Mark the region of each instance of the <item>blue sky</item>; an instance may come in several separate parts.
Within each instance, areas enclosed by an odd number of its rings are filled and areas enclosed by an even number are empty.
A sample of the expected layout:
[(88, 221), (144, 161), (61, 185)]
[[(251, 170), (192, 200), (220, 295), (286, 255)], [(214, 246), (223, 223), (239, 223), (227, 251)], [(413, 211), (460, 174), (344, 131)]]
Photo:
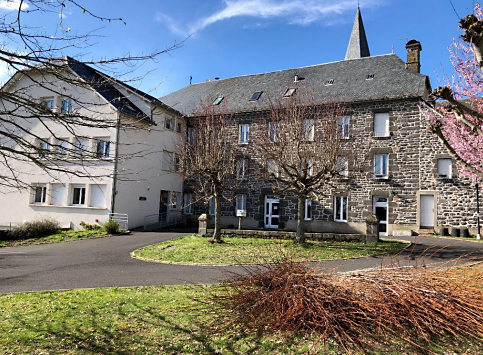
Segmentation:
[[(78, 0), (87, 9), (99, 15), (115, 18), (122, 18), (126, 23), (101, 21), (91, 18), (68, 2), (62, 16), (62, 24), (59, 28), (59, 13), (29, 13), (24, 18), (24, 23), (49, 33), (70, 29), (69, 33), (84, 33), (95, 30), (90, 47), (67, 50), (65, 54), (82, 57), (87, 60), (120, 56), (146, 54), (166, 48), (175, 43), (184, 41), (181, 48), (158, 57), (155, 62), (147, 61), (133, 72), (127, 73), (123, 78), (143, 77), (133, 85), (157, 97), (162, 96), (188, 85), (192, 75), (194, 84), (218, 77), (223, 78), (293, 68), (343, 60), (358, 5), (358, 0), (145, 0), (138, 1), (114, 0), (85, 1)], [(422, 73), (430, 76), (433, 88), (440, 85), (438, 78), (443, 75), (443, 67), (448, 73), (452, 74), (448, 50), (453, 38), (459, 35), (457, 13), (461, 18), (472, 11), (475, 2), (471, 0), (453, 0), (454, 10), (449, 0), (359, 0), (371, 55), (391, 54), (392, 48), (401, 59), (406, 60), (405, 42), (409, 39), (418, 39), (422, 44)], [(6, 11), (7, 2), (0, 0), (0, 11)], [(119, 70), (126, 73), (130, 67), (123, 67)], [(5, 40), (6, 45), (11, 47), (16, 45)]]

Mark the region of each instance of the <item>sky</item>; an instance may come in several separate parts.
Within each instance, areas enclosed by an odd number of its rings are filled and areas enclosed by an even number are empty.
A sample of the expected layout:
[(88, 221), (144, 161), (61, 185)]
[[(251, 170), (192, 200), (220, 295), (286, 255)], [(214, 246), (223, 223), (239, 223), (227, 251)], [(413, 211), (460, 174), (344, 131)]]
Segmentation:
[[(458, 20), (473, 11), (475, 1), (471, 0), (241, 0), (115, 0), (77, 0), (81, 9), (68, 0), (61, 14), (56, 10), (49, 12), (31, 11), (22, 15), (22, 25), (49, 35), (76, 34), (91, 34), (87, 45), (81, 44), (75, 48), (67, 48), (62, 53), (88, 61), (120, 57), (146, 55), (168, 48), (174, 44), (182, 44), (179, 48), (146, 61), (139, 62), (134, 67), (124, 64), (117, 67), (122, 80), (134, 80), (130, 84), (156, 97), (162, 97), (191, 83), (199, 83), (204, 81), (301, 67), (343, 60), (359, 3), (371, 54), (376, 55), (388, 54), (393, 51), (406, 62), (405, 43), (414, 38), (422, 43), (421, 72), (430, 77), (433, 88), (440, 85), (445, 74), (452, 74), (448, 49), (454, 38), (459, 37)], [(17, 0), (0, 0), (0, 14), (8, 14)], [(0, 37), (0, 45), (21, 50), (21, 45)], [(103, 17), (122, 18), (122, 21), (102, 21), (91, 16), (87, 12)], [(3, 83), (8, 74), (0, 67), (0, 79)], [(34, 6), (27, 1), (24, 10), (33, 10)]]

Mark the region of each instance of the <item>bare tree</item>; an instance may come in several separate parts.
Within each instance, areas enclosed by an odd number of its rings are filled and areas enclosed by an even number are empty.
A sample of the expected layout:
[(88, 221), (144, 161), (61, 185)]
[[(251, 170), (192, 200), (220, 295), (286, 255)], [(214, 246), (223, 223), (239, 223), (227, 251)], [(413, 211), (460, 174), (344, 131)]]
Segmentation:
[(233, 117), (218, 110), (218, 106), (210, 105), (204, 105), (203, 111), (191, 120), (191, 124), (188, 128), (188, 134), (178, 150), (181, 171), (193, 189), (197, 191), (195, 200), (203, 200), (206, 204), (212, 197), (215, 204), (215, 216), (213, 242), (221, 243), (221, 202), (223, 198), (227, 198), (236, 187), (237, 151), (232, 130), (234, 126)]
[(356, 151), (353, 139), (347, 139), (348, 122), (344, 122), (344, 107), (335, 101), (322, 105), (315, 105), (310, 98), (294, 95), (289, 98), (285, 98), (272, 105), (267, 118), (263, 118), (253, 140), (253, 154), (264, 168), (266, 176), (272, 184), (275, 193), (286, 193), (295, 195), (298, 203), (296, 242), (305, 243), (305, 207), (306, 199), (319, 200), (329, 195), (334, 186), (349, 181), (349, 177), (356, 171)]
[[(13, 0), (4, 2), (0, 14), (0, 32), (4, 40), (0, 43), (0, 66), (14, 76), (0, 89), (0, 185), (9, 188), (25, 188), (29, 185), (23, 175), (19, 162), (35, 165), (54, 177), (59, 173), (91, 177), (97, 174), (93, 169), (84, 169), (77, 164), (72, 165), (66, 157), (84, 160), (99, 155), (99, 149), (92, 150), (82, 146), (69, 146), (53, 127), (61, 127), (80, 141), (84, 138), (79, 128), (151, 129), (153, 126), (148, 117), (139, 110), (133, 109), (129, 100), (129, 92), (141, 95), (149, 102), (155, 99), (116, 79), (122, 73), (132, 74), (143, 62), (181, 46), (177, 44), (160, 51), (153, 50), (151, 54), (139, 56), (127, 55), (123, 57), (84, 61), (80, 57), (74, 58), (64, 56), (66, 52), (75, 53), (88, 48), (94, 35), (90, 32), (78, 34), (63, 26), (63, 11), (68, 8), (75, 12), (71, 16), (88, 16), (104, 23), (124, 23), (123, 19), (105, 17), (94, 13), (78, 1), (70, 0)], [(70, 90), (69, 101), (60, 103), (60, 109), (53, 109), (50, 102), (40, 100), (33, 92), (39, 89), (45, 89), (60, 97)], [(29, 23), (30, 17), (40, 13), (59, 19), (57, 24), (43, 28), (32, 27)], [(117, 117), (104, 115), (102, 109), (106, 101), (124, 113), (130, 120), (121, 120)], [(82, 94), (94, 88), (103, 97), (105, 102), (86, 101)], [(49, 140), (44, 136), (38, 136), (32, 128), (37, 124), (49, 131)], [(122, 84), (126, 95), (119, 95), (113, 88)], [(104, 175), (104, 171), (100, 168), (99, 175)], [(140, 147), (138, 154), (144, 149)], [(119, 69), (123, 64), (125, 69)], [(72, 93), (72, 87), (77, 91)]]

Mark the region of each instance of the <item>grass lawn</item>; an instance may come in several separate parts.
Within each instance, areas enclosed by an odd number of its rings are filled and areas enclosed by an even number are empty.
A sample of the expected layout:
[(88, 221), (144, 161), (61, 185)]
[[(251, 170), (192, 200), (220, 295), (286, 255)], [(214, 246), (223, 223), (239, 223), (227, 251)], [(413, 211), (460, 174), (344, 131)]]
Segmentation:
[[(331, 341), (324, 344), (315, 336), (292, 336), (280, 334), (264, 335), (245, 333), (233, 327), (214, 334), (207, 331), (216, 318), (208, 296), (220, 290), (215, 286), (171, 286), (167, 287), (149, 287), (98, 289), (12, 294), (0, 296), (0, 353), (13, 355), (28, 354), (144, 354), (212, 354), (233, 354), (274, 355), (285, 354), (343, 354), (342, 347)], [(482, 349), (463, 341), (458, 341), (456, 345), (449, 339), (435, 339), (435, 343), (449, 354), (480, 354)], [(383, 345), (378, 349), (365, 354), (419, 354), (417, 349), (408, 349), (404, 343), (397, 342)]]
[(310, 241), (303, 245), (299, 245), (290, 240), (279, 240), (248, 238), (223, 238), (225, 243), (219, 244), (213, 244), (207, 243), (208, 239), (195, 234), (150, 246), (134, 251), (131, 255), (142, 259), (167, 262), (211, 264), (237, 264), (271, 262), (279, 261), (288, 256), (295, 260), (321, 260), (368, 256), (390, 252), (404, 248), (407, 244), (398, 242), (386, 241), (370, 244), (346, 242), (318, 242)]
[(10, 247), (26, 245), (43, 244), (55, 243), (69, 241), (86, 239), (99, 238), (111, 236), (111, 235), (102, 230), (84, 230), (74, 231), (70, 230), (61, 232), (53, 235), (41, 238), (37, 238), (20, 240), (0, 240), (0, 247)]

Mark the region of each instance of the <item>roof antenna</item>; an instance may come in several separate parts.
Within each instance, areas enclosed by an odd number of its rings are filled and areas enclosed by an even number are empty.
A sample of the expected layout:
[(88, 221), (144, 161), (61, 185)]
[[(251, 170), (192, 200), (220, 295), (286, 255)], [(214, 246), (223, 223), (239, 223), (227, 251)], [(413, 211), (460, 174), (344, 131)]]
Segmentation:
[(392, 54), (394, 54), (394, 45), (392, 45)]
[(192, 83), (192, 76), (190, 76), (190, 86)]

